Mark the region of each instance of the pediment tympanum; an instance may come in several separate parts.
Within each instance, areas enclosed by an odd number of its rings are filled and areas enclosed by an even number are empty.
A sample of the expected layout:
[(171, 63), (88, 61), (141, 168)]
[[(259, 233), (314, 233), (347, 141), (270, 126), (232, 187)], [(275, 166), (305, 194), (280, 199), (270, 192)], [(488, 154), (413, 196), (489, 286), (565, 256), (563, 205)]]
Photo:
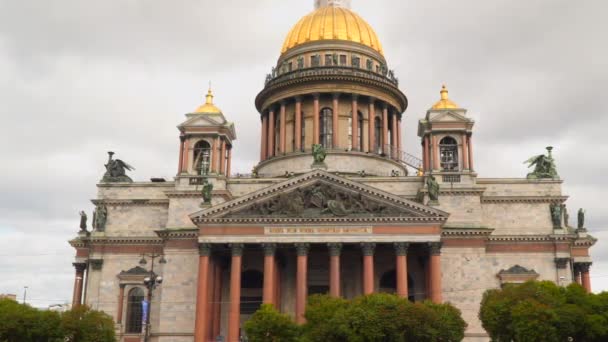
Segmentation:
[(358, 222), (367, 221), (378, 221), (444, 222), (447, 218), (447, 214), (441, 211), (399, 197), (372, 187), (320, 170), (316, 170), (307, 174), (299, 176), (267, 188), (203, 211), (190, 216), (195, 223), (243, 222), (257, 221), (262, 222), (274, 221), (283, 222), (291, 220), (296, 222), (307, 221), (327, 221), (334, 222), (346, 219)]

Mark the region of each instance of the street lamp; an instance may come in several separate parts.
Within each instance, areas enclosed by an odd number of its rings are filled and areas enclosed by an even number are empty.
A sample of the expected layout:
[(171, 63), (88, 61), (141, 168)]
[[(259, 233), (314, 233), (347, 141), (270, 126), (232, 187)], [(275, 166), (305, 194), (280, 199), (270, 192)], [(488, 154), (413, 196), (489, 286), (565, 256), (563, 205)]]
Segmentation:
[(163, 254), (151, 253), (153, 254), (142, 254), (142, 258), (140, 259), (139, 263), (143, 268), (147, 263), (146, 257), (151, 258), (151, 267), (149, 275), (144, 278), (144, 284), (148, 290), (147, 294), (147, 298), (148, 306), (147, 304), (145, 315), (146, 313), (145, 327), (144, 342), (148, 342), (150, 333), (150, 320), (151, 304), (153, 292), (154, 289), (162, 284), (163, 278), (160, 276), (154, 274), (154, 269), (155, 259), (160, 258), (158, 261), (159, 264), (166, 264), (167, 260), (165, 259)]
[(23, 304), (25, 305), (26, 304), (26, 300), (27, 290), (29, 288), (28, 286), (24, 286)]

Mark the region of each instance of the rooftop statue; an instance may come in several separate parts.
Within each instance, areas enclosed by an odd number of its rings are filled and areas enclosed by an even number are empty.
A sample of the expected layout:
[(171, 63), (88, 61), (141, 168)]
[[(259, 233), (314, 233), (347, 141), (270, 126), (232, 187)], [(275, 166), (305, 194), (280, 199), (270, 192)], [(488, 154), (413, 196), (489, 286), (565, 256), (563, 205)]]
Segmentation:
[(80, 211), (79, 213), (80, 217), (80, 228), (82, 232), (86, 232), (87, 230), (87, 216), (85, 212), (84, 211)]
[(326, 151), (324, 147), (320, 144), (314, 144), (312, 147), (312, 152), (314, 161), (313, 163), (313, 167), (317, 166), (321, 166), (324, 167), (325, 165), (324, 161), (326, 157)]
[(553, 147), (550, 146), (546, 148), (549, 154), (535, 156), (529, 159), (524, 163), (528, 164), (528, 167), (534, 167), (534, 171), (528, 174), (527, 177), (529, 179), (559, 179), (559, 176), (556, 170), (555, 162), (552, 156), (552, 151)]
[(578, 224), (577, 228), (580, 230), (584, 230), (585, 228), (585, 209), (584, 211), (581, 207), (578, 212)]
[(440, 187), (434, 176), (433, 177), (432, 175), (427, 178), (426, 183), (427, 185), (430, 202), (428, 202), (434, 204), (438, 203), (440, 188)]
[(92, 223), (94, 230), (101, 232), (105, 231), (105, 227), (107, 219), (107, 209), (104, 204), (99, 204), (96, 208), (93, 214), (93, 218)]
[(203, 204), (210, 204), (212, 199), (213, 184), (211, 183), (205, 178), (202, 190)]
[(130, 171), (135, 170), (135, 168), (119, 159), (113, 159), (114, 152), (111, 151), (107, 153), (109, 154), (108, 163), (104, 165), (106, 168), (106, 172), (103, 177), (101, 181), (107, 183), (111, 183), (126, 182), (130, 183), (133, 182), (131, 178), (126, 175), (126, 169)]

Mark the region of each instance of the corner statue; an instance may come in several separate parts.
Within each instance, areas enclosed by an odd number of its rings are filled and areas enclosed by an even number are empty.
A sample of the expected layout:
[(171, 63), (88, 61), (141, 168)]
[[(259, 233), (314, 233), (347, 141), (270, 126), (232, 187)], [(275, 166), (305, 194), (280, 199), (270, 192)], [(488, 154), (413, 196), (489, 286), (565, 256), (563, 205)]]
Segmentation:
[(80, 230), (83, 232), (87, 232), (87, 216), (85, 212), (84, 211), (80, 211), (79, 213), (80, 217)]
[(551, 154), (553, 147), (550, 146), (546, 148), (549, 154), (545, 155), (540, 155), (533, 157), (529, 159), (523, 163), (529, 164), (528, 167), (534, 166), (534, 171), (528, 174), (527, 177), (529, 179), (559, 179), (559, 176), (556, 170), (555, 162)]
[(205, 179), (204, 182), (202, 189), (203, 204), (210, 204), (212, 199), (213, 184), (207, 181), (209, 180)]
[(438, 204), (438, 202), (440, 187), (434, 176), (430, 175), (427, 179), (426, 183), (428, 188), (428, 192), (429, 198), (430, 199), (429, 204)]
[(327, 165), (324, 162), (324, 161), (326, 157), (326, 151), (324, 147), (320, 144), (314, 144), (312, 147), (313, 160), (314, 160), (312, 165), (310, 166), (313, 168), (320, 168), (327, 169)]
[(581, 207), (578, 212), (578, 224), (577, 228), (580, 230), (581, 230), (585, 229), (584, 224), (585, 226), (585, 209), (584, 211)]
[(130, 171), (135, 170), (135, 168), (119, 159), (113, 159), (114, 152), (109, 151), (108, 154), (109, 155), (108, 162), (105, 166), (106, 168), (106, 172), (103, 177), (101, 181), (107, 183), (116, 183), (120, 182), (133, 183), (132, 179), (126, 175), (126, 170)]

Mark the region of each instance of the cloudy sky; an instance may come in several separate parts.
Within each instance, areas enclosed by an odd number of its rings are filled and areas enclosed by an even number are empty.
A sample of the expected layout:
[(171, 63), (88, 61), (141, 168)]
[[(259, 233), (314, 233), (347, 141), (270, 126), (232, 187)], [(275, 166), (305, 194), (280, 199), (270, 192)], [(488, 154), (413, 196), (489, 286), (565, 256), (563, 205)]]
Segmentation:
[[(29, 286), (28, 301), (37, 306), (66, 302), (71, 298), (74, 252), (66, 242), (78, 231), (78, 210), (90, 211), (108, 149), (137, 168), (132, 178), (143, 181), (153, 177), (173, 177), (176, 172), (178, 147), (177, 124), (201, 102), (211, 80), (218, 105), (237, 126), (234, 171), (249, 172), (259, 156), (259, 120), (252, 101), (263, 85), (264, 77), (278, 57), (284, 37), (293, 24), (312, 9), (313, 0), (183, 0), (175, 1), (153, 0), (57, 1), (0, 0), (0, 155), (3, 161), (0, 171), (0, 293), (23, 294), (23, 286)], [(601, 240), (593, 249), (592, 283), (595, 290), (608, 290), (608, 212), (603, 198), (608, 191), (608, 161), (607, 116), (604, 96), (608, 85), (608, 46), (606, 42), (608, 2), (601, 0), (459, 0), (353, 0), (353, 9), (367, 19), (380, 36), (390, 66), (394, 68), (410, 101), (403, 132), (407, 151), (420, 156), (415, 123), (438, 98), (441, 83), (447, 83), (451, 97), (475, 118), (476, 165), (481, 177), (524, 177), (527, 171), (522, 162), (532, 155), (543, 153), (544, 147), (553, 144), (570, 209), (587, 208), (589, 230)]]

